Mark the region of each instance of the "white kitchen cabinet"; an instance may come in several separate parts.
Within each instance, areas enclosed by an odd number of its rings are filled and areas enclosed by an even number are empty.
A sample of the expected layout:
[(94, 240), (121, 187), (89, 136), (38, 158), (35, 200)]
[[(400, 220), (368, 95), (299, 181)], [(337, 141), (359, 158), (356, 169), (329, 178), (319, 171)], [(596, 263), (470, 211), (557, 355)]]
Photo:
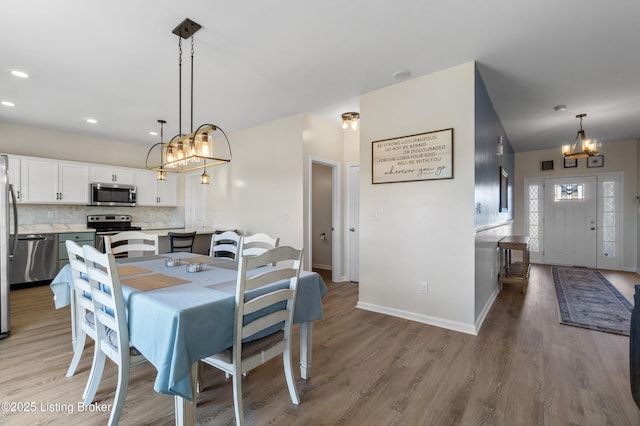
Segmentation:
[(61, 162), (53, 160), (26, 158), (22, 158), (21, 163), (21, 201), (27, 203), (39, 203), (84, 204), (88, 203), (89, 166), (79, 163)]
[[(9, 173), (8, 178), (9, 182), (13, 187), (16, 198), (18, 203), (22, 202), (21, 195), (22, 195), (21, 188), (21, 158), (14, 156), (8, 156), (9, 162), (8, 164), (9, 168)], [(10, 203), (12, 200), (10, 197)]]
[(173, 207), (177, 206), (177, 195), (178, 187), (177, 183), (178, 179), (177, 174), (167, 173), (167, 181), (157, 181), (155, 171), (141, 170), (136, 172), (137, 200), (136, 206), (162, 206)]
[(135, 169), (120, 168), (116, 168), (109, 166), (91, 166), (91, 182), (110, 183), (114, 183), (134, 185), (135, 183)]

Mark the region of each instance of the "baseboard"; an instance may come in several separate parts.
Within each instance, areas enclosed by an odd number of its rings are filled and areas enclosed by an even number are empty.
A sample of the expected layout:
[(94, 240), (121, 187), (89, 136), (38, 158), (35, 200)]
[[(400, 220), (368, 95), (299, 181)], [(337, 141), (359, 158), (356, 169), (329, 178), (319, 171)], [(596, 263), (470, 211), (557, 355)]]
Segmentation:
[(356, 305), (356, 308), (388, 315), (405, 319), (438, 327), (473, 335), (477, 335), (477, 328), (473, 325), (439, 318), (396, 309), (364, 302), (358, 301)]
[(325, 270), (332, 271), (332, 265), (326, 265), (314, 263), (312, 263), (312, 268), (316, 269), (320, 269)]
[(495, 301), (500, 291), (500, 287), (501, 286), (497, 285), (494, 290), (489, 299), (483, 308), (475, 323), (476, 335), (480, 329), (489, 312)]

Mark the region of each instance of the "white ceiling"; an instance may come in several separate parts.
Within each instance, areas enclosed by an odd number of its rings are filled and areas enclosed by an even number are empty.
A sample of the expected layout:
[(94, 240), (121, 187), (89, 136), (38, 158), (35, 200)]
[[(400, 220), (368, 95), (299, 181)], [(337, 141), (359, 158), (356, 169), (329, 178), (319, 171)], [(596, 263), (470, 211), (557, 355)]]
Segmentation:
[[(165, 137), (178, 134), (178, 37), (170, 32), (187, 16), (204, 27), (195, 36), (195, 95), (194, 126), (208, 121), (219, 125), (228, 133), (304, 111), (338, 124), (340, 113), (358, 109), (358, 95), (398, 82), (393, 73), (409, 69), (413, 78), (473, 60), (477, 62), (495, 108), (516, 151), (552, 148), (573, 141), (578, 127), (577, 113), (588, 113), (583, 125), (588, 136), (601, 142), (640, 139), (640, 1), (613, 2), (594, 0), (514, 0), (386, 1), (216, 0), (109, 0), (0, 0), (0, 100), (15, 102), (15, 107), (0, 106), (0, 120), (143, 144), (159, 141), (148, 133), (158, 129), (157, 119), (166, 119)], [(188, 86), (183, 91), (183, 130), (189, 130)], [(189, 74), (190, 40), (183, 41), (183, 73)], [(14, 68), (29, 73), (30, 79), (19, 79), (9, 74)], [(566, 103), (568, 111), (556, 113), (552, 107)], [(97, 118), (99, 124), (86, 124), (87, 117)]]

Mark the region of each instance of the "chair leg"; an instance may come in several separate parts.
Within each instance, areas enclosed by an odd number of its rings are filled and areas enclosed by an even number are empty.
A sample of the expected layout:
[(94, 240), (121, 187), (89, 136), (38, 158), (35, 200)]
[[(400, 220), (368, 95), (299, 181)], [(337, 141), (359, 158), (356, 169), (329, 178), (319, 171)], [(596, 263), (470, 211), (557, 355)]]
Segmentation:
[(298, 405), (299, 403), (299, 398), (296, 387), (295, 383), (295, 379), (293, 371), (293, 365), (291, 357), (291, 352), (288, 347), (283, 353), (283, 358), (284, 370), (287, 383), (289, 391), (293, 404)]
[(123, 410), (129, 383), (130, 373), (130, 366), (128, 362), (123, 362), (118, 367), (119, 371), (117, 387), (114, 399), (114, 404), (111, 413), (108, 425), (110, 426), (114, 425), (118, 425)]
[(100, 348), (100, 343), (95, 341), (94, 355), (93, 362), (87, 385), (83, 394), (84, 405), (90, 405), (93, 401), (103, 373), (106, 357)]
[(86, 333), (82, 330), (80, 330), (76, 339), (73, 346), (73, 350), (74, 354), (71, 362), (66, 374), (66, 377), (70, 377), (74, 375), (77, 368), (83, 352), (86, 340)]
[(236, 374), (233, 374), (233, 382), (234, 402), (236, 422), (237, 426), (244, 426), (243, 404), (242, 399), (242, 387), (241, 383), (242, 379), (242, 376), (239, 371), (236, 371)]

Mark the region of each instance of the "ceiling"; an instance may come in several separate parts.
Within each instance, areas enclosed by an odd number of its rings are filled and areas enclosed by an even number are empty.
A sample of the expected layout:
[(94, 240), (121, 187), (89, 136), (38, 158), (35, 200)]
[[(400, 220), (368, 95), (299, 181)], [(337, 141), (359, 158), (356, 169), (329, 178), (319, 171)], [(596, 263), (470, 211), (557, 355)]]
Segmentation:
[[(159, 130), (158, 119), (166, 119), (165, 136), (178, 134), (178, 37), (171, 32), (186, 16), (203, 26), (195, 37), (195, 67), (194, 126), (208, 121), (219, 125), (228, 133), (301, 112), (311, 113), (338, 125), (341, 112), (358, 110), (358, 95), (400, 82), (393, 74), (409, 69), (413, 78), (475, 60), (512, 146), (517, 152), (556, 147), (574, 140), (579, 124), (575, 114), (587, 113), (584, 124), (587, 136), (602, 143), (640, 138), (640, 3), (587, 0), (543, 0), (516, 2), (509, 0), (452, 0), (447, 2), (398, 0), (373, 3), (369, 1), (231, 0), (114, 0), (101, 2), (82, 0), (0, 0), (0, 101), (14, 102), (15, 107), (0, 106), (0, 120), (139, 144), (152, 144), (160, 139), (148, 133)], [(183, 41), (183, 131), (189, 131), (188, 80), (191, 42)], [(15, 78), (9, 71), (18, 69), (29, 73), (29, 79)], [(554, 105), (566, 104), (568, 111), (554, 112)], [(85, 123), (88, 117), (97, 119), (97, 124)]]

